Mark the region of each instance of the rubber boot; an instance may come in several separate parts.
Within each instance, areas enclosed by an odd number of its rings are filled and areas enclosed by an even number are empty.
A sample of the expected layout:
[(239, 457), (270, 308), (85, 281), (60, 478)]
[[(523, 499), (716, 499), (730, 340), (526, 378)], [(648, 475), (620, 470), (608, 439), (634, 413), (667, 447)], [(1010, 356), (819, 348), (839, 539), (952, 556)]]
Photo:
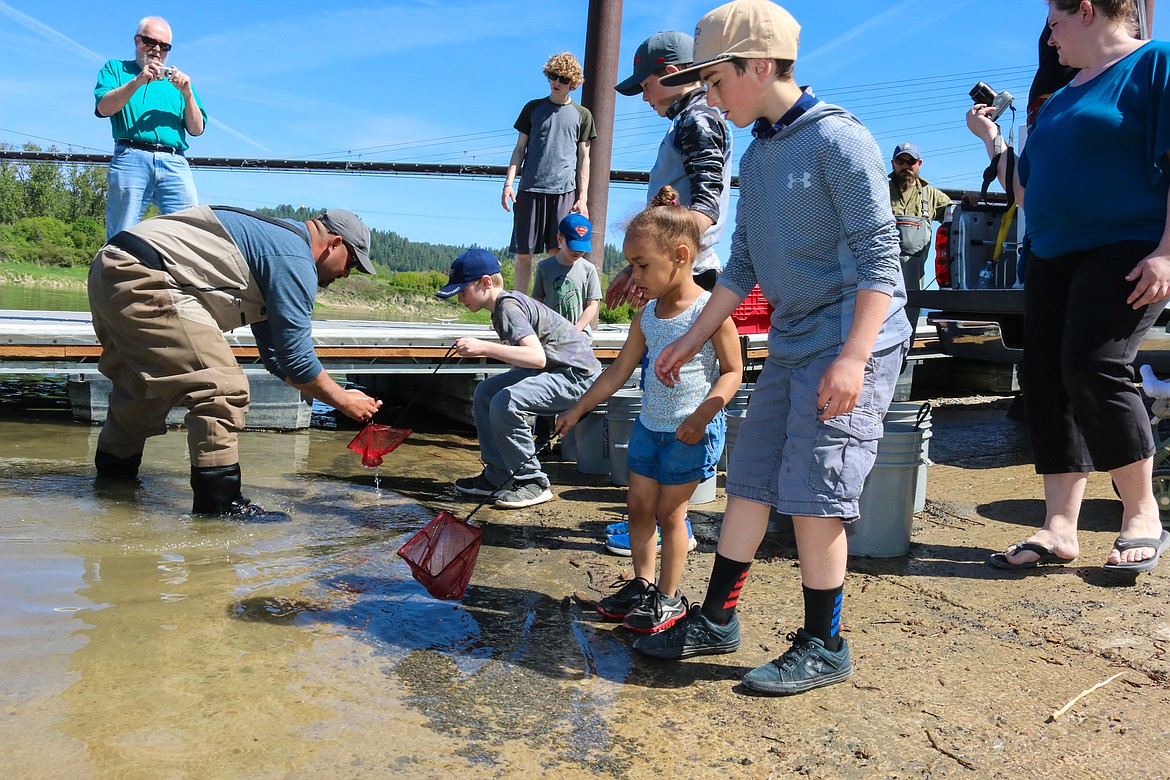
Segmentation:
[(241, 495), (241, 471), (238, 463), (230, 466), (214, 467), (192, 467), (190, 481), (193, 493), (192, 513), (196, 515), (213, 516), (227, 516), (261, 520), (270, 522), (289, 519), (285, 513), (277, 512), (267, 512)]
[(102, 478), (130, 480), (137, 479), (142, 457), (142, 452), (126, 458), (120, 458), (99, 449), (95, 453), (94, 462), (98, 477)]

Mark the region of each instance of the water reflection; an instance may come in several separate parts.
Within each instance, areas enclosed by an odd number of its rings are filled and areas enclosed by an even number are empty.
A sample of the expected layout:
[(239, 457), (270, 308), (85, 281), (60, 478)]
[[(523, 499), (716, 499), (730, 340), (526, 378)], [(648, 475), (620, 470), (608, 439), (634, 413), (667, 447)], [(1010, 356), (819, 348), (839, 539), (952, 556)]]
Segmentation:
[(505, 767), (518, 760), (534, 771), (561, 761), (613, 774), (611, 718), (632, 662), (625, 639), (600, 630), (548, 594), (568, 592), (571, 584), (526, 563), (531, 554), (516, 538), (521, 529), (501, 525), (489, 534), (470, 593), (462, 604), (431, 600), (394, 551), (441, 508), (469, 509), (444, 488), (477, 461), (475, 448), (464, 436), (418, 434), (386, 460), (381, 491), (345, 445), (353, 432), (309, 430), (292, 434), (247, 433), (240, 438), (246, 496), (294, 516), (289, 524), (263, 525), (191, 518), (184, 436), (175, 432), (150, 441), (140, 483), (95, 484), (90, 463), (98, 429), (62, 421), (0, 419), (0, 696), (21, 718), (0, 719), (0, 736), (10, 753), (5, 765), (18, 776), (154, 775), (333, 774), (339, 765), (375, 768), (383, 774), (443, 776), (470, 762)]

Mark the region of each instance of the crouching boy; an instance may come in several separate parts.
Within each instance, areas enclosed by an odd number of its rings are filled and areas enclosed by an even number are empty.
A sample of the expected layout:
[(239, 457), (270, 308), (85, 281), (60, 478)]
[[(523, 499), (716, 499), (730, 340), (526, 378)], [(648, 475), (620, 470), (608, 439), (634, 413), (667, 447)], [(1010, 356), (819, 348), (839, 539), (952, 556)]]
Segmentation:
[(456, 353), (462, 357), (484, 357), (512, 364), (512, 370), (486, 378), (476, 389), (473, 402), (475, 419), (484, 469), (479, 475), (455, 480), (455, 488), (466, 495), (489, 496), (502, 489), (494, 505), (503, 508), (521, 508), (549, 501), (554, 497), (536, 454), (529, 415), (552, 415), (567, 410), (580, 399), (600, 371), (600, 365), (584, 335), (569, 321), (521, 292), (503, 290), (500, 262), (491, 252), (471, 248), (454, 259), (447, 284), (436, 294), (440, 298), (455, 297), (472, 312), (489, 309), (493, 327), (503, 344), (470, 337), (456, 341)]

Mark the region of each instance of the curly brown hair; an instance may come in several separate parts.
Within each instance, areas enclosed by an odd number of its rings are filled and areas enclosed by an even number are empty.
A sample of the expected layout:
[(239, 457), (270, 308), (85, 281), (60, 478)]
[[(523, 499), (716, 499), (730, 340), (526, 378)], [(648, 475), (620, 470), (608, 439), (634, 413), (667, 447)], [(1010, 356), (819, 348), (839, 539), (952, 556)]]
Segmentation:
[(551, 56), (543, 68), (544, 76), (563, 76), (572, 80), (570, 87), (574, 89), (582, 84), (584, 80), (583, 69), (576, 57), (570, 52), (563, 52)]
[(685, 244), (690, 247), (692, 259), (698, 254), (701, 237), (701, 233), (697, 224), (691, 216), (688, 208), (679, 202), (678, 192), (668, 185), (661, 188), (651, 201), (647, 208), (632, 218), (626, 226), (626, 237), (645, 238), (661, 244), (673, 246), (680, 244)]

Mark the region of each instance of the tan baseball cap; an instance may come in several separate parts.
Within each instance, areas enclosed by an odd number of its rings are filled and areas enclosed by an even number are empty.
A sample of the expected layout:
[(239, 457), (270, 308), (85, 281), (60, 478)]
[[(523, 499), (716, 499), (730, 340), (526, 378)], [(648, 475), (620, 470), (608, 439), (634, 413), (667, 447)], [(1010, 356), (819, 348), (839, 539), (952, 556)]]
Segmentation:
[(694, 66), (665, 76), (658, 81), (664, 86), (676, 86), (699, 80), (699, 71), (714, 64), (735, 58), (796, 60), (799, 41), (800, 25), (788, 11), (770, 0), (735, 0), (710, 11), (697, 24), (694, 36)]

